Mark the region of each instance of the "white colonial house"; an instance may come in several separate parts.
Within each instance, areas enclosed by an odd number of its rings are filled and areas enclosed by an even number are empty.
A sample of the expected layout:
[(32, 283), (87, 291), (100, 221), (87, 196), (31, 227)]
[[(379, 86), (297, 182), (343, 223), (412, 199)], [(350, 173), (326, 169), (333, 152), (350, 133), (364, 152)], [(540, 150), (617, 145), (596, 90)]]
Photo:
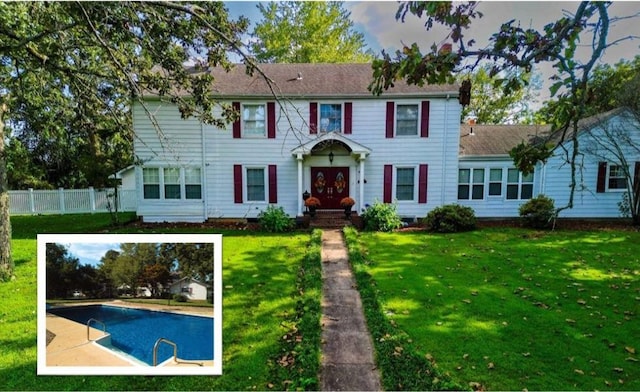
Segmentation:
[[(372, 70), (370, 64), (262, 64), (262, 68), (275, 85), (273, 91), (260, 76), (248, 76), (241, 64), (228, 72), (213, 70), (216, 82), (212, 94), (240, 111), (240, 119), (223, 130), (204, 124), (195, 119), (182, 119), (175, 105), (150, 96), (143, 105), (136, 103), (133, 107), (133, 122), (136, 135), (135, 152), (140, 164), (122, 173), (134, 176), (139, 201), (137, 214), (148, 222), (177, 221), (201, 222), (213, 218), (254, 218), (270, 204), (280, 206), (291, 216), (302, 216), (304, 209), (302, 194), (307, 192), (320, 199), (322, 209), (336, 209), (344, 196), (356, 199), (356, 212), (375, 202), (395, 203), (401, 216), (410, 219), (423, 218), (431, 209), (444, 204), (457, 203), (473, 207), (478, 217), (514, 217), (523, 202), (540, 193), (548, 194), (559, 206), (568, 198), (569, 173), (561, 158), (563, 147), (556, 148), (556, 155), (530, 175), (524, 176), (514, 166), (507, 152), (521, 141), (548, 131), (548, 127), (460, 125), (459, 87), (452, 85), (410, 86), (400, 81), (380, 96), (373, 96), (367, 88), (371, 81)], [(620, 217), (617, 205), (622, 196), (616, 163), (585, 157), (574, 209), (562, 212), (567, 217)], [(605, 123), (615, 122), (620, 113), (612, 113), (601, 121), (588, 123), (584, 135)]]

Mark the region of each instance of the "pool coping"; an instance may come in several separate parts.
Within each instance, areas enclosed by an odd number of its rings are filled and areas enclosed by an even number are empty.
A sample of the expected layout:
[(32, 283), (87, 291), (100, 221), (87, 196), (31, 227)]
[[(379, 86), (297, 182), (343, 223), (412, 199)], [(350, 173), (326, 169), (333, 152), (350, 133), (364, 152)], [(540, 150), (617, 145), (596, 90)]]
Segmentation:
[[(46, 312), (46, 330), (56, 335), (46, 346), (46, 366), (70, 366), (95, 367), (99, 366), (114, 367), (145, 367), (105, 347), (94, 341), (104, 336), (101, 329), (90, 327), (91, 342), (86, 340), (87, 326), (50, 313)], [(96, 305), (104, 305), (120, 307), (143, 309), (196, 316), (213, 317), (213, 308), (179, 307), (167, 310), (166, 305), (131, 303), (117, 301), (101, 301), (76, 303), (70, 304), (66, 303), (54, 308)], [(179, 362), (175, 363), (171, 358), (157, 366), (159, 367), (172, 366), (199, 366), (192, 363)], [(214, 366), (214, 360), (199, 361), (205, 367)]]

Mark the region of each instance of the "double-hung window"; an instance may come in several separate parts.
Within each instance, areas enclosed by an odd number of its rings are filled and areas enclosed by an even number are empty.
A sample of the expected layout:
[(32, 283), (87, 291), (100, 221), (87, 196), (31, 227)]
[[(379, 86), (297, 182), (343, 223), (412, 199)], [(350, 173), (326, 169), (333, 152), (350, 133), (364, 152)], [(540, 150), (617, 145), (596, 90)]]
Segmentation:
[(202, 191), (201, 168), (185, 168), (185, 193), (186, 199), (202, 199)]
[(266, 201), (265, 174), (265, 168), (247, 168), (246, 171), (246, 201)]
[(624, 172), (623, 167), (619, 165), (609, 165), (608, 178), (608, 189), (613, 190), (626, 189), (626, 176)]
[(243, 134), (245, 136), (264, 136), (266, 127), (265, 112), (265, 105), (261, 104), (243, 104), (242, 114)]
[(398, 104), (396, 107), (396, 136), (414, 136), (418, 135), (418, 104), (412, 104), (408, 105)]
[(463, 200), (482, 200), (484, 197), (484, 183), (485, 169), (480, 169), (477, 168), (473, 169), (459, 169), (458, 188), (458, 199)]
[(489, 171), (489, 181), (488, 196), (502, 196), (502, 174), (503, 170), (500, 168), (490, 168)]
[(159, 168), (143, 168), (143, 195), (144, 199), (160, 199), (160, 181)]
[(163, 172), (164, 174), (164, 185), (165, 199), (180, 199), (181, 197), (180, 172), (180, 168), (164, 168)]
[(414, 193), (415, 187), (415, 168), (396, 168), (396, 199), (399, 201), (410, 201), (415, 199)]
[(518, 169), (508, 169), (507, 176), (507, 187), (506, 198), (509, 200), (527, 200), (532, 198), (533, 192), (533, 186), (534, 176), (532, 172), (526, 175), (522, 174)]
[(319, 127), (321, 132), (340, 132), (342, 128), (342, 104), (320, 104)]

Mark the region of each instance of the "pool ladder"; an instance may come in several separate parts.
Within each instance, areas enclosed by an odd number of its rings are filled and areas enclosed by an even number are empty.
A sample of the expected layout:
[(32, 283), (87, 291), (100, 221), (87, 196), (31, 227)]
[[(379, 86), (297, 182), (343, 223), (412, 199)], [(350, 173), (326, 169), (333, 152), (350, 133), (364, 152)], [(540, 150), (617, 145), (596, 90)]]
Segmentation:
[(90, 325), (92, 321), (96, 322), (97, 323), (102, 324), (104, 334), (106, 334), (106, 324), (103, 322), (99, 320), (92, 318), (90, 318), (87, 322), (87, 340), (90, 341)]
[(190, 364), (194, 364), (199, 366), (203, 366), (203, 363), (195, 361), (178, 360), (177, 355), (177, 344), (168, 339), (160, 337), (155, 343), (153, 349), (153, 367), (157, 366), (157, 352), (159, 345), (163, 342), (173, 346), (173, 358), (174, 362), (179, 363)]

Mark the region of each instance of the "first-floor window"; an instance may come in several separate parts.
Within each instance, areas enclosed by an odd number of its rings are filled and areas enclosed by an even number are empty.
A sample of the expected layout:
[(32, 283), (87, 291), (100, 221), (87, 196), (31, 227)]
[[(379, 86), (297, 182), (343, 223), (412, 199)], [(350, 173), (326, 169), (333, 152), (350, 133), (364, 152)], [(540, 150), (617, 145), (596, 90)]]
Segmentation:
[(400, 201), (403, 200), (414, 200), (415, 174), (415, 168), (397, 168), (396, 185), (396, 199)]
[(143, 168), (143, 195), (144, 199), (160, 199), (160, 183), (159, 168)]
[(533, 187), (534, 175), (531, 173), (525, 175), (516, 169), (508, 169), (507, 178), (507, 193), (506, 198), (510, 200), (524, 200), (531, 199), (533, 194)]
[(185, 191), (186, 199), (201, 199), (202, 197), (201, 172), (200, 168), (185, 168)]
[(249, 168), (246, 170), (247, 184), (247, 201), (265, 201), (265, 172), (264, 168)]
[(500, 168), (495, 169), (491, 168), (489, 172), (489, 187), (488, 192), (489, 196), (502, 196), (502, 169)]
[(180, 168), (164, 168), (164, 179), (165, 199), (181, 199), (180, 180)]
[(463, 200), (473, 199), (474, 200), (480, 200), (484, 198), (484, 174), (485, 170), (476, 168), (477, 169), (459, 169), (458, 188), (458, 199)]
[(624, 173), (623, 167), (618, 165), (609, 165), (608, 189), (626, 189), (626, 177)]

